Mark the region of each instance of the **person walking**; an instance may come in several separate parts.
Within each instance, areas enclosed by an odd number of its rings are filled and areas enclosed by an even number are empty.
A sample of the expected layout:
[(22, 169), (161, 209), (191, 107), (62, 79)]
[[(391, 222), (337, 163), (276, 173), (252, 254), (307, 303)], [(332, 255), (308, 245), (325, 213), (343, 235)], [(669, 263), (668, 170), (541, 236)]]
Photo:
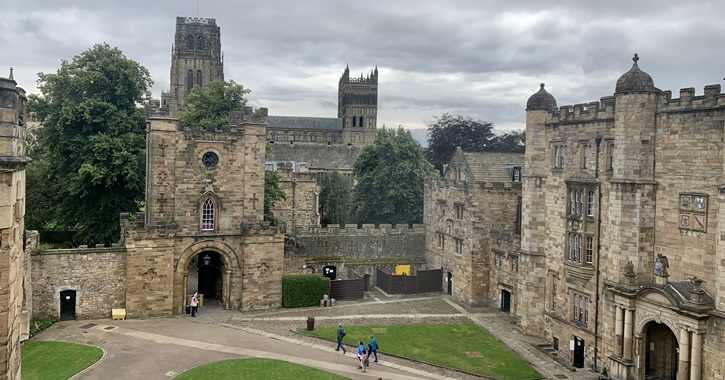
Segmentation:
[(366, 373), (367, 350), (363, 349), (362, 355), (360, 359), (361, 361), (361, 368), (363, 373)]
[[(360, 361), (362, 359), (365, 350), (364, 345), (362, 341), (359, 341), (359, 344), (357, 350), (357, 357)], [(358, 368), (358, 369), (362, 369), (362, 365), (361, 364)]]
[(191, 299), (191, 313), (192, 317), (196, 317), (198, 313), (199, 297), (198, 292), (195, 292)]
[(342, 344), (343, 339), (346, 334), (345, 330), (342, 328), (342, 324), (338, 324), (337, 335), (337, 346), (336, 351), (339, 351), (341, 347), (343, 351), (343, 354), (346, 354), (346, 350)]
[(368, 358), (369, 356), (374, 354), (374, 358), (375, 358), (374, 362), (378, 363), (377, 350), (378, 348), (376, 340), (373, 335), (370, 335), (370, 341), (368, 345), (369, 350), (368, 354)]

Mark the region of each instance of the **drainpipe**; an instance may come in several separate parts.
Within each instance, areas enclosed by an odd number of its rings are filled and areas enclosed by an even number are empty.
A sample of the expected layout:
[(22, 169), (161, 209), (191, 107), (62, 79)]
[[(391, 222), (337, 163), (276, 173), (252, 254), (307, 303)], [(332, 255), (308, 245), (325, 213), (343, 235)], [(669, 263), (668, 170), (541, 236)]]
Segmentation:
[(598, 135), (595, 137), (596, 149), (596, 157), (595, 174), (598, 184), (598, 198), (597, 213), (598, 217), (597, 222), (597, 250), (596, 273), (595, 306), (595, 326), (594, 335), (595, 339), (593, 368), (594, 372), (598, 372), (597, 362), (598, 356), (598, 343), (599, 312), (600, 294), (599, 290), (600, 274), (601, 241), (600, 237), (602, 220), (601, 217), (602, 210), (601, 206), (602, 202), (602, 191), (601, 182), (599, 178), (599, 165), (600, 147), (602, 139), (602, 135)]

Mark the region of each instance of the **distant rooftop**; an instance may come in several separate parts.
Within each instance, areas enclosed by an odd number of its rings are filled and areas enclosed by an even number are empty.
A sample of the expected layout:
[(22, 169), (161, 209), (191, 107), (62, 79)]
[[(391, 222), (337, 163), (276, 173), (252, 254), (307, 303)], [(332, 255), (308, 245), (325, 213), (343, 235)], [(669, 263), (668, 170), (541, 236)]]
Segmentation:
[(343, 126), (343, 120), (339, 118), (303, 117), (287, 116), (268, 116), (268, 128), (285, 129), (313, 129), (336, 130), (342, 130)]

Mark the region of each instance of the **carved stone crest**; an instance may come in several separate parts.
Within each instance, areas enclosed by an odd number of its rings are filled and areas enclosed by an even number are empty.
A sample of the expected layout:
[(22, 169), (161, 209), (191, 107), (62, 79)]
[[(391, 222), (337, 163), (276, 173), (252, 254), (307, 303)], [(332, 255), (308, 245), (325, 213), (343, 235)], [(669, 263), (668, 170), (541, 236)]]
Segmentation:
[(655, 262), (654, 265), (655, 275), (665, 277), (669, 276), (668, 269), (667, 269), (669, 266), (667, 257), (659, 253)]

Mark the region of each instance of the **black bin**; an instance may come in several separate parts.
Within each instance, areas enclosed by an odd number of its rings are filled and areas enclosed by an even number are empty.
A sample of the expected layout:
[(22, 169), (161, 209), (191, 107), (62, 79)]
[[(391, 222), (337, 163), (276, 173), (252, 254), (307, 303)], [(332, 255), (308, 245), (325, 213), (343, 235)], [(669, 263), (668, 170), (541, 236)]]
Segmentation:
[(313, 317), (308, 317), (307, 322), (307, 329), (308, 331), (312, 331), (314, 330), (314, 326), (315, 320)]

